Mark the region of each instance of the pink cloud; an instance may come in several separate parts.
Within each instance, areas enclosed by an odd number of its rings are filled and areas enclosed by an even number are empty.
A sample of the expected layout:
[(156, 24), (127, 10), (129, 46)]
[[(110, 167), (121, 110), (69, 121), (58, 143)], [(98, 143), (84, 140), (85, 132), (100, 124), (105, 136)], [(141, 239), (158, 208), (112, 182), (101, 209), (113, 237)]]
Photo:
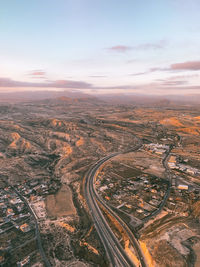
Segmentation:
[(168, 68), (159, 68), (155, 67), (157, 68), (152, 68), (146, 71), (142, 72), (134, 73), (130, 74), (130, 76), (139, 76), (148, 74), (159, 71), (167, 71), (170, 69)]
[(34, 79), (44, 79), (46, 76), (46, 72), (43, 70), (34, 70), (30, 72), (29, 71), (28, 76)]
[(107, 49), (111, 50), (109, 51), (114, 51), (122, 53), (124, 53), (130, 50), (153, 50), (162, 49), (166, 47), (167, 45), (167, 41), (163, 40), (160, 40), (160, 41), (153, 43), (143, 43), (133, 46), (119, 45), (113, 46)]
[(109, 50), (119, 52), (124, 53), (132, 49), (131, 47), (123, 45), (119, 45), (111, 47), (110, 46)]
[(158, 49), (162, 49), (166, 47), (167, 43), (165, 40), (162, 40), (156, 43), (144, 43), (136, 46), (132, 48), (138, 50), (148, 50), (152, 49), (154, 50)]
[[(155, 72), (165, 72), (165, 71), (169, 72), (173, 72), (188, 71), (186, 70), (192, 71), (196, 71), (200, 70), (200, 61), (186, 61), (188, 62), (176, 63), (172, 64), (168, 67), (163, 68), (161, 67), (157, 67), (151, 68), (148, 70), (144, 72), (142, 72), (130, 74), (131, 76), (135, 76), (144, 75)], [(189, 76), (184, 75), (185, 78), (194, 77), (198, 77), (195, 75), (196, 76), (192, 75), (193, 76), (189, 75)]]
[(49, 81), (45, 83), (27, 82), (21, 81), (17, 81), (7, 78), (0, 78), (0, 87), (23, 87), (21, 88), (28, 87), (54, 88), (72, 88), (87, 89), (92, 87), (92, 85), (88, 83), (82, 81), (64, 80)]
[(38, 70), (31, 72), (30, 75), (33, 76), (44, 76), (46, 74), (45, 71), (39, 70)]
[(189, 83), (187, 82), (189, 81), (180, 80), (174, 81), (176, 80), (173, 81), (168, 80), (161, 82), (161, 85), (166, 86), (181, 86)]
[(108, 76), (104, 75), (92, 75), (88, 77), (92, 78), (106, 78)]
[(200, 70), (200, 61), (186, 61), (188, 62), (176, 63), (172, 64), (170, 67), (171, 70), (191, 70), (193, 71)]
[(86, 89), (92, 87), (92, 85), (86, 82), (81, 81), (65, 80), (59, 80), (51, 82), (51, 87), (62, 88), (77, 88)]
[(146, 71), (144, 72), (140, 72), (131, 74), (128, 76), (139, 76), (147, 74), (151, 73), (149, 72), (151, 71)]

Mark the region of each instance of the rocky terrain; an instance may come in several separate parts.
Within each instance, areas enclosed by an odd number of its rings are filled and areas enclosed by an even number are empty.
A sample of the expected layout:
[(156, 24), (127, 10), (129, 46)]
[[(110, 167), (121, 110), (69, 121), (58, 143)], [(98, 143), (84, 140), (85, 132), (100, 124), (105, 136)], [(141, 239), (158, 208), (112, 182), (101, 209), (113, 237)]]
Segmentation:
[[(91, 98), (74, 99), (64, 97), (53, 100), (47, 100), (14, 104), (4, 103), (0, 105), (0, 177), (12, 185), (23, 184), (38, 180), (52, 181), (52, 190), (54, 184), (57, 186), (53, 193), (49, 192), (41, 201), (34, 204), (36, 209), (39, 204), (45, 213), (44, 217), (39, 218), (40, 230), (43, 243), (47, 256), (53, 266), (108, 266), (104, 250), (90, 219), (85, 201), (82, 185), (85, 174), (94, 162), (105, 155), (115, 151), (127, 152), (138, 143), (144, 144), (161, 142), (167, 140), (168, 145), (174, 145), (172, 152), (193, 166), (199, 166), (200, 158), (199, 144), (200, 140), (200, 121), (198, 108), (179, 107), (179, 109), (154, 107), (154, 108), (130, 105), (113, 105)], [(156, 266), (194, 266), (187, 263), (191, 255), (193, 263), (198, 256), (192, 256), (191, 250), (198, 242), (193, 240), (195, 235), (199, 235), (199, 230), (196, 224), (200, 214), (198, 205), (193, 200), (189, 221), (184, 222), (176, 221), (165, 230), (164, 235), (160, 232), (155, 234), (155, 229), (149, 229), (145, 226), (146, 237), (141, 231), (142, 238), (147, 244)], [(125, 163), (148, 169), (147, 173), (158, 176), (163, 177), (163, 170), (161, 165), (152, 169), (152, 165), (161, 164), (161, 159), (153, 159), (149, 157), (147, 152), (137, 152), (136, 156), (128, 154), (123, 157)], [(198, 177), (187, 177), (199, 184)], [(183, 223), (187, 223), (188, 233), (184, 232)], [(173, 235), (178, 236), (175, 241)], [(198, 251), (197, 245), (194, 250)], [(172, 259), (168, 255), (173, 255)]]

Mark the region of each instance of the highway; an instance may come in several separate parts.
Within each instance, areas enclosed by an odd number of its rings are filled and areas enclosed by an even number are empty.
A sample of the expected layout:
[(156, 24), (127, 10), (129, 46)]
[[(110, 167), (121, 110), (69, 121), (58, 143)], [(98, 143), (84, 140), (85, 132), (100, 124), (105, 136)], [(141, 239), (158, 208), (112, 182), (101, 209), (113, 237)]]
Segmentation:
[(125, 231), (128, 236), (129, 236), (129, 240), (132, 246), (133, 246), (137, 253), (138, 258), (139, 256), (140, 262), (142, 267), (146, 267), (147, 265), (145, 258), (140, 248), (140, 247), (139, 243), (137, 239), (134, 235), (133, 233), (125, 222), (110, 208), (96, 192), (95, 188), (94, 188), (96, 195), (96, 199), (103, 205), (105, 209), (107, 209), (112, 216), (119, 222)]
[(138, 242), (131, 231), (128, 228), (124, 222), (112, 211), (110, 209), (100, 198), (97, 193), (95, 189), (94, 182), (95, 178), (100, 167), (107, 161), (121, 153), (114, 153), (107, 156), (100, 160), (91, 168), (86, 176), (85, 183), (85, 195), (92, 219), (93, 219), (95, 227), (103, 244), (111, 266), (122, 267), (130, 267), (135, 265), (133, 263), (127, 255), (124, 249), (112, 231), (105, 218), (97, 203), (98, 200), (106, 209), (110, 213), (114, 216), (125, 230), (129, 236), (131, 242), (134, 247), (138, 253), (141, 264), (142, 267), (146, 267), (147, 266), (145, 262), (144, 257), (140, 249)]

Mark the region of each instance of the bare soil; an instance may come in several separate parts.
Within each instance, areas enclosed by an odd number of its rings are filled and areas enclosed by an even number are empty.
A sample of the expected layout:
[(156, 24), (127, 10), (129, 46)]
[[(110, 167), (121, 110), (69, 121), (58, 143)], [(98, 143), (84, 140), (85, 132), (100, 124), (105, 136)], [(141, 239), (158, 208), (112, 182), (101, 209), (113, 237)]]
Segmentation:
[(76, 215), (76, 210), (73, 203), (72, 198), (72, 193), (70, 189), (67, 185), (63, 185), (56, 195), (51, 195), (47, 196), (46, 201), (46, 207), (48, 216), (55, 217), (59, 217), (72, 215)]

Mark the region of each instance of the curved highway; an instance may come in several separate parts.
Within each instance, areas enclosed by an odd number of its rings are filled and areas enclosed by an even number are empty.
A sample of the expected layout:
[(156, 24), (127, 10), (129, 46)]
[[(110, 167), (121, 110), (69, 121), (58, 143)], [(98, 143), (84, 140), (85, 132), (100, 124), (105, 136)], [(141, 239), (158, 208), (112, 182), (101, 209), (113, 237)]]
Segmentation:
[(131, 242), (138, 254), (142, 267), (146, 267), (147, 266), (145, 262), (144, 257), (140, 249), (140, 247), (132, 232), (129, 229), (125, 223), (112, 211), (110, 209), (99, 197), (95, 189), (94, 185), (94, 181), (96, 176), (99, 169), (105, 162), (121, 153), (114, 153), (108, 156), (107, 156), (100, 160), (91, 168), (86, 176), (85, 187), (85, 195), (88, 206), (96, 229), (99, 235), (104, 247), (108, 257), (111, 266), (122, 267), (130, 267), (135, 265), (133, 263), (127, 255), (124, 249), (112, 231), (105, 218), (97, 203), (98, 200), (111, 214), (111, 215), (115, 217), (125, 230), (129, 236)]

